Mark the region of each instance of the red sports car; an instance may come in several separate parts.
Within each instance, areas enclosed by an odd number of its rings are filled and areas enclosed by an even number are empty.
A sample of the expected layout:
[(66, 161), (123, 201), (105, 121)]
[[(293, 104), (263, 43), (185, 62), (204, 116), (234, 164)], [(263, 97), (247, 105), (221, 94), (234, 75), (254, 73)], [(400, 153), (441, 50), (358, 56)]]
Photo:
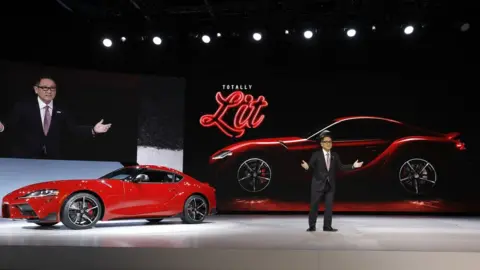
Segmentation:
[[(371, 116), (357, 116), (336, 119), (330, 124), (305, 137), (285, 137), (253, 140), (236, 143), (223, 148), (213, 154), (209, 159), (212, 179), (216, 179), (217, 195), (228, 194), (234, 195), (265, 194), (275, 195), (294, 193), (300, 186), (309, 187), (311, 173), (307, 173), (300, 165), (302, 160), (308, 161), (313, 151), (320, 149), (317, 135), (327, 130), (332, 133), (334, 141), (333, 151), (338, 153), (343, 164), (351, 164), (357, 159), (364, 162), (363, 167), (339, 174), (338, 180), (362, 180), (385, 179), (393, 180), (394, 186), (415, 195), (427, 194), (438, 186), (438, 181), (444, 182), (450, 172), (460, 172), (456, 166), (462, 163), (465, 146), (460, 139), (460, 134), (455, 132), (446, 134), (431, 131), (390, 119)], [(369, 191), (375, 185), (367, 185)], [(363, 181), (353, 181), (357, 183), (366, 183)]]
[(2, 203), (2, 217), (12, 219), (23, 219), (41, 226), (52, 226), (61, 221), (66, 227), (73, 229), (83, 229), (92, 228), (99, 221), (104, 221), (130, 219), (145, 219), (151, 222), (157, 222), (166, 217), (180, 216), (184, 223), (201, 223), (207, 215), (216, 213), (216, 202), (215, 189), (207, 184), (200, 182), (181, 172), (170, 168), (154, 166), (131, 166), (116, 170), (98, 179), (70, 180), (43, 182), (27, 186), (14, 191), (5, 196)]

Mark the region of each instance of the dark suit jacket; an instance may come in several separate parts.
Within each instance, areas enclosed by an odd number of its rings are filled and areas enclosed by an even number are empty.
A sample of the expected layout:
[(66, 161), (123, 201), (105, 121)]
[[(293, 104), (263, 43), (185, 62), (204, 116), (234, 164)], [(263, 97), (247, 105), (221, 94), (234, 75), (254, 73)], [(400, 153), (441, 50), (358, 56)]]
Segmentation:
[(333, 191), (335, 191), (336, 183), (336, 174), (338, 170), (344, 171), (353, 169), (353, 164), (344, 165), (341, 161), (338, 154), (334, 152), (331, 152), (330, 159), (330, 170), (327, 170), (325, 157), (322, 149), (313, 153), (308, 163), (309, 170), (313, 170), (312, 185), (312, 190), (323, 191), (328, 180)]
[[(60, 107), (54, 102), (50, 127), (47, 135), (44, 134), (38, 99), (32, 99), (32, 100), (15, 104), (13, 110), (10, 114), (8, 119), (4, 123), (5, 129), (2, 135), (6, 135), (10, 149), (9, 157), (20, 158), (37, 158), (44, 157), (54, 159), (62, 159), (61, 150), (61, 141), (64, 136), (73, 135), (93, 137), (92, 132), (92, 126), (80, 126), (76, 125), (66, 110)], [(46, 148), (46, 156), (42, 154)]]

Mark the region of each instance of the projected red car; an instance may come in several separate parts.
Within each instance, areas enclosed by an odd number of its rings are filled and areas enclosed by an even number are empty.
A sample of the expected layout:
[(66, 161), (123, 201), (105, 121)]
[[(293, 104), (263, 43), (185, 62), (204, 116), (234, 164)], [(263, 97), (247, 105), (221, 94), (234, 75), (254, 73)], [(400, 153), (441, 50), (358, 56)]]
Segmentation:
[(180, 216), (183, 222), (191, 224), (202, 223), (206, 216), (216, 212), (216, 204), (215, 189), (205, 183), (200, 182), (185, 174), (170, 168), (154, 166), (133, 166), (119, 169), (97, 179), (79, 180), (66, 180), (38, 183), (21, 188), (10, 193), (3, 198), (2, 207), (2, 217), (10, 219), (23, 219), (41, 226), (52, 226), (61, 221), (66, 227), (73, 229), (83, 229), (92, 228), (99, 221), (131, 219), (145, 219), (151, 222), (157, 222), (166, 217)]
[(236, 143), (228, 146), (214, 153), (210, 158), (210, 168), (216, 174), (211, 176), (216, 181), (215, 186), (219, 189), (216, 193), (224, 193), (223, 189), (229, 189), (228, 194), (257, 194), (265, 192), (273, 187), (281, 188), (284, 193), (292, 192), (300, 180), (310, 181), (311, 175), (300, 166), (301, 160), (309, 160), (312, 152), (320, 148), (317, 135), (326, 130), (331, 131), (334, 138), (334, 149), (339, 155), (343, 164), (352, 164), (357, 158), (365, 163), (362, 168), (340, 173), (338, 180), (355, 179), (392, 179), (395, 187), (399, 191), (406, 192), (416, 195), (427, 194), (438, 187), (437, 179), (445, 179), (447, 173), (462, 160), (462, 152), (466, 149), (464, 143), (459, 138), (460, 134), (455, 132), (446, 134), (430, 131), (394, 120), (380, 117), (367, 116), (336, 118), (331, 124), (326, 126), (306, 137), (285, 137), (253, 140)]

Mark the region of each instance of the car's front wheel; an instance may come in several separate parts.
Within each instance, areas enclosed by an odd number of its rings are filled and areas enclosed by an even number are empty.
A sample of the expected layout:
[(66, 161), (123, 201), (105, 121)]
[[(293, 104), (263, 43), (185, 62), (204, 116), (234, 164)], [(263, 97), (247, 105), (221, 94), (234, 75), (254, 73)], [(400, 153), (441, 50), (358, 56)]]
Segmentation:
[(272, 176), (272, 170), (270, 165), (263, 159), (255, 157), (248, 159), (241, 163), (237, 170), (237, 176), (236, 181), (242, 190), (252, 194), (259, 193), (265, 190), (270, 184)]
[(181, 218), (184, 223), (195, 224), (203, 222), (208, 214), (208, 203), (205, 198), (199, 195), (192, 195), (185, 201), (183, 213)]
[(69, 197), (64, 204), (62, 210), (61, 220), (64, 225), (69, 228), (77, 230), (80, 229), (88, 229), (94, 227), (96, 223), (100, 220), (102, 214), (103, 208), (98, 198), (92, 194), (86, 193), (77, 193)]

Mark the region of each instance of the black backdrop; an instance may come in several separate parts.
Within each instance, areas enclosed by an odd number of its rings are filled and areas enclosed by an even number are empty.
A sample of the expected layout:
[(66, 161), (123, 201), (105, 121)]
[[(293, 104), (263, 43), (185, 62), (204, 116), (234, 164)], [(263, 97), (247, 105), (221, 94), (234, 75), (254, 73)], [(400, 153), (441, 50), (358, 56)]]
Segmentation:
[[(478, 151), (475, 139), (477, 126), (471, 124), (479, 116), (474, 110), (473, 97), (464, 92), (469, 82), (454, 76), (446, 77), (434, 75), (428, 76), (414, 72), (341, 71), (343, 72), (321, 72), (316, 76), (273, 76), (269, 75), (233, 76), (193, 78), (188, 83), (188, 93), (196, 96), (186, 100), (186, 134), (184, 164), (184, 171), (203, 181), (213, 182), (208, 160), (213, 153), (228, 145), (238, 142), (254, 139), (295, 136), (303, 137), (329, 124), (335, 118), (346, 116), (364, 115), (383, 116), (442, 133), (460, 132), (462, 141), (466, 143), (468, 152), (462, 173), (458, 173), (458, 179), (450, 179), (463, 187), (449, 193), (449, 199), (456, 201), (471, 201), (471, 190), (480, 185), (472, 179), (470, 170), (478, 160), (474, 154)], [(270, 105), (261, 112), (266, 116), (264, 121), (257, 129), (247, 129), (245, 135), (239, 139), (229, 138), (216, 127), (202, 127), (199, 122), (200, 116), (214, 113), (218, 107), (215, 98), (215, 93), (220, 91), (226, 96), (234, 90), (222, 90), (223, 84), (252, 85), (252, 89), (243, 91), (257, 97), (263, 94)], [(225, 210), (258, 210), (253, 208), (236, 206), (230, 201), (243, 199), (233, 194), (218, 194), (222, 199)], [(449, 203), (436, 208), (445, 211), (470, 211), (465, 204), (456, 205)], [(298, 208), (286, 207), (279, 207), (280, 202), (274, 202), (272, 206), (268, 206), (269, 202), (264, 202), (263, 210), (290, 210)], [(394, 209), (374, 206), (366, 211), (388, 211)], [(360, 200), (368, 202), (372, 194), (367, 194)], [(407, 207), (400, 211), (414, 211), (416, 207)], [(287, 194), (275, 194), (286, 199)], [(383, 200), (389, 200), (388, 194)], [(285, 193), (294, 192), (286, 189)], [(393, 195), (390, 199), (397, 200)], [(272, 198), (258, 196), (264, 199)], [(402, 200), (411, 198), (405, 196)]]

